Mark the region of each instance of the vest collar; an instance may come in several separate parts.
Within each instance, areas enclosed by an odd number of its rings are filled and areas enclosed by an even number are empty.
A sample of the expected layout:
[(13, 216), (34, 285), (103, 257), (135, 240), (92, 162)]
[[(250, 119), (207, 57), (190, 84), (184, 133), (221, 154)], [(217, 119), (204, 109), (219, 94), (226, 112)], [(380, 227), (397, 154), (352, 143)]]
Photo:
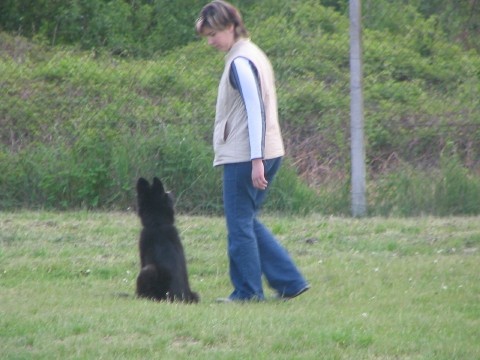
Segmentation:
[(233, 54), (235, 54), (236, 50), (240, 48), (243, 44), (250, 43), (250, 38), (239, 38), (233, 45), (226, 55), (224, 60), (228, 60), (232, 55)]

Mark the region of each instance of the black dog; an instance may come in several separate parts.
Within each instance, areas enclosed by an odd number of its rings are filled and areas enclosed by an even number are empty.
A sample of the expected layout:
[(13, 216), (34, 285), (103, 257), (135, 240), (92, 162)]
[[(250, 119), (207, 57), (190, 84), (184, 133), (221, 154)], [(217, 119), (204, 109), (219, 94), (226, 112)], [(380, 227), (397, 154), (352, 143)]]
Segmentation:
[(183, 247), (174, 222), (174, 208), (172, 196), (165, 192), (163, 185), (159, 179), (155, 177), (151, 186), (147, 180), (140, 178), (137, 183), (138, 214), (143, 226), (140, 237), (139, 246), (141, 270), (137, 278), (136, 294), (140, 297), (161, 301), (199, 302), (198, 294), (190, 290), (187, 270)]

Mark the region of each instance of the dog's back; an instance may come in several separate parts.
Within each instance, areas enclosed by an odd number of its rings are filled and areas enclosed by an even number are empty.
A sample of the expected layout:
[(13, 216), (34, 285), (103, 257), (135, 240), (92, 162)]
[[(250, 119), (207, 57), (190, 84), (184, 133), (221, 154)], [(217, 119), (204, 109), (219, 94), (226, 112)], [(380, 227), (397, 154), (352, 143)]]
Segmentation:
[(140, 237), (139, 246), (141, 270), (137, 278), (137, 296), (158, 300), (193, 302), (199, 302), (199, 295), (190, 290), (186, 263), (182, 244), (174, 223), (174, 217), (173, 200), (169, 194), (165, 192), (163, 185), (158, 178), (154, 178), (151, 187), (147, 180), (140, 178), (137, 183), (138, 213), (143, 226)]

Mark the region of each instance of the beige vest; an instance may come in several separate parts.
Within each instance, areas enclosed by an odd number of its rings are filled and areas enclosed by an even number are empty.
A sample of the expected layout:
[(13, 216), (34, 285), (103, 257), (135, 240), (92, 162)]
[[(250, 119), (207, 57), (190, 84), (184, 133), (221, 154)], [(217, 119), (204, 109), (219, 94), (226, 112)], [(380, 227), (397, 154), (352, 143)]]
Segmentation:
[(226, 65), (219, 84), (216, 109), (216, 115), (214, 128), (213, 143), (215, 155), (213, 166), (231, 163), (251, 161), (247, 116), (247, 112), (240, 93), (230, 83), (229, 76), (231, 61), (240, 56), (247, 58), (256, 66), (259, 74), (263, 102), (265, 108), (266, 124), (264, 160), (283, 156), (285, 152), (278, 119), (277, 104), (274, 75), (270, 62), (261, 49), (247, 39), (239, 39), (230, 50), (226, 56)]

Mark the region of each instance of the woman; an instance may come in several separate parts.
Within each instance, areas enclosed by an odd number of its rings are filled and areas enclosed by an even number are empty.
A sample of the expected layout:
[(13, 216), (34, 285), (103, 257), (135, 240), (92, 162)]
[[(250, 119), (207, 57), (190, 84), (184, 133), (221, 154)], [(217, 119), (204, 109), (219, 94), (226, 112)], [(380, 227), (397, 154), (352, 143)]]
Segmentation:
[(219, 83), (213, 141), (215, 155), (214, 166), (223, 166), (223, 198), (228, 234), (228, 252), (230, 268), (230, 277), (234, 290), (228, 298), (217, 300), (226, 302), (237, 301), (261, 301), (265, 299), (262, 284), (262, 273), (280, 298), (288, 299), (299, 295), (309, 289), (308, 284), (298, 270), (287, 252), (278, 242), (270, 231), (256, 218), (265, 197), (267, 188), (271, 183), (280, 166), (285, 151), (278, 120), (275, 82), (272, 67), (266, 55), (250, 40), (239, 11), (228, 2), (216, 0), (206, 5), (202, 10), (196, 24), (196, 33), (208, 38), (208, 44), (225, 53), (225, 68)]

